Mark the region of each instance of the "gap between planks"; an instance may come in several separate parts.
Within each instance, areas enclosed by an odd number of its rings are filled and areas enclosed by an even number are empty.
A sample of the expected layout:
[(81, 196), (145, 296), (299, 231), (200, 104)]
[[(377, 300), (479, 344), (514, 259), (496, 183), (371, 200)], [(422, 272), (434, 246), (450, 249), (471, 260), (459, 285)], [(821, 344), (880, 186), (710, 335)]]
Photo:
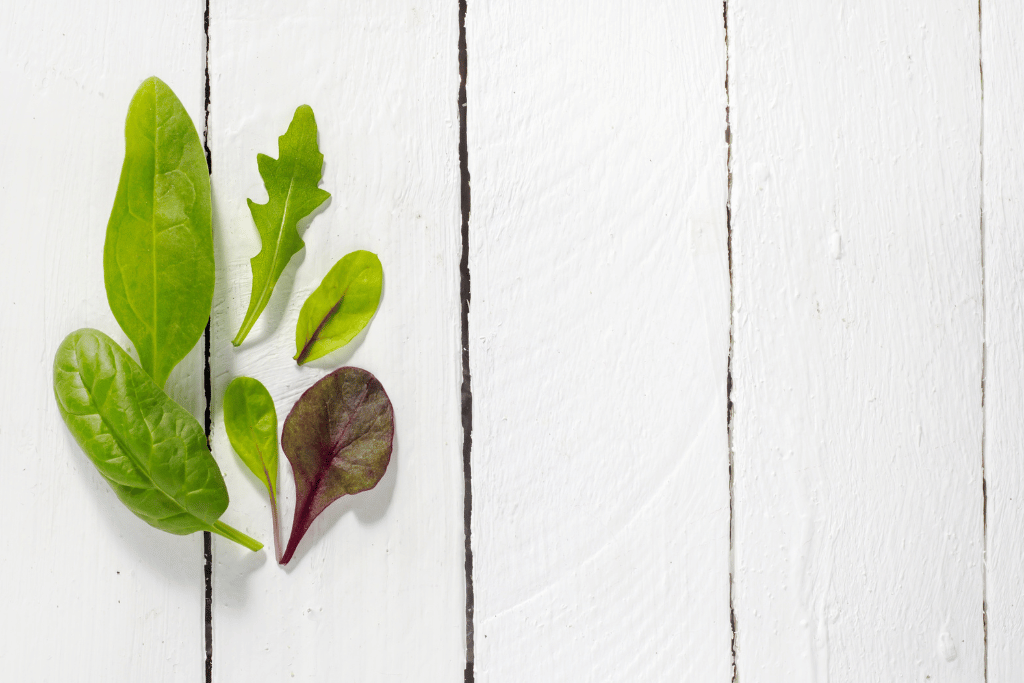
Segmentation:
[(461, 207), (461, 243), (462, 251), (460, 265), (461, 331), (463, 377), (461, 391), (461, 412), (463, 431), (464, 507), (466, 610), (466, 664), (464, 672), (464, 683), (475, 683), (474, 659), (474, 608), (473, 557), (471, 540), (472, 496), (471, 458), (472, 450), (472, 396), (469, 354), (469, 326), (468, 317), (471, 294), (470, 285), (469, 254), (470, 178), (468, 167), (467, 106), (466, 84), (468, 63), (466, 29), (467, 0), (459, 0), (459, 24), (458, 57), (460, 80), (458, 95), (458, 105), (460, 129), (459, 136), (459, 152)]
[[(213, 665), (212, 624), (213, 588), (213, 575), (212, 536), (210, 532), (203, 532), (204, 559), (204, 659), (205, 683), (212, 683)], [(211, 87), (209, 61), (210, 0), (206, 0), (204, 11), (204, 88), (205, 94), (204, 107), (203, 145), (209, 171), (212, 177), (212, 157), (209, 145), (209, 124), (211, 97)], [(211, 354), (211, 317), (208, 321), (204, 335), (204, 351), (203, 355), (204, 371), (205, 415), (204, 424), (208, 449), (211, 445), (210, 441), (212, 430), (212, 382), (210, 358)]]
[(978, 0), (979, 77), (980, 111), (979, 140), (979, 222), (981, 290), (982, 336), (981, 380), (981, 468), (983, 533), (982, 554), (982, 614), (983, 636), (983, 662), (984, 682), (988, 682), (989, 649), (988, 642), (987, 587), (987, 562), (988, 556), (986, 450), (986, 408), (985, 395), (987, 368), (987, 314), (985, 268), (985, 228), (984, 213), (985, 197), (984, 174), (984, 137), (985, 121), (984, 90), (982, 0)]
[(727, 181), (726, 209), (727, 251), (728, 260), (730, 316), (729, 321), (729, 341), (726, 383), (727, 434), (729, 479), (729, 602), (731, 636), (732, 682), (738, 683), (739, 677), (737, 665), (737, 628), (735, 605), (735, 553), (734, 546), (735, 532), (734, 463), (733, 436), (732, 363), (734, 347), (734, 322), (735, 312), (733, 266), (733, 247), (731, 215), (732, 181), (732, 143), (730, 110), (729, 69), (730, 63), (728, 25), (728, 0), (723, 0), (723, 16), (725, 51), (725, 79), (724, 84), (726, 101), (725, 114), (725, 138), (727, 153), (726, 163)]

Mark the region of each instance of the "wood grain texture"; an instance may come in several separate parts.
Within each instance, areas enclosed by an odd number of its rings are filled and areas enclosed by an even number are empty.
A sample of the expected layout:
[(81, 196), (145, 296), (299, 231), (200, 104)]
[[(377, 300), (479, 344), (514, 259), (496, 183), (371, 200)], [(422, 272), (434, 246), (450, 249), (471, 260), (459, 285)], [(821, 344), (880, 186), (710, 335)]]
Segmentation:
[[(286, 570), (276, 566), (271, 549), (255, 555), (217, 540), (214, 549), (214, 679), (219, 682), (265, 680), (460, 681), (465, 663), (464, 537), (460, 407), (459, 225), (457, 3), (390, 0), (376, 3), (309, 1), (282, 4), (269, 2), (214, 2), (210, 25), (211, 131), (218, 280), (212, 331), (214, 449), (224, 466), (236, 522), (272, 547), (269, 508), (261, 484), (233, 457), (221, 423), (220, 399), (230, 378), (247, 374), (264, 382), (276, 402), (280, 427), (299, 395), (330, 370), (346, 363), (365, 368), (380, 378), (394, 405), (396, 424), (395, 451), (387, 474), (374, 490), (335, 503), (315, 522)], [(285, 271), (261, 319), (238, 350), (230, 345), (246, 310), (251, 285), (249, 260), (261, 247), (245, 200), (266, 201), (256, 162), (257, 152), (277, 157), (277, 139), (285, 130), (297, 105), (313, 106), (325, 161), (322, 187), (333, 194), (324, 209), (299, 226), (306, 245)], [(302, 303), (338, 259), (357, 248), (378, 253), (385, 273), (380, 311), (352, 348), (298, 368), (294, 362), (295, 326)], [(282, 529), (289, 530), (294, 500), (291, 472), (282, 456)]]
[(1024, 320), (1024, 206), (1024, 134), (1020, 123), (1024, 105), (1024, 58), (1019, 47), (1024, 19), (1024, 6), (1003, 0), (985, 0), (982, 5), (982, 22), (984, 85), (984, 225), (986, 320), (985, 461), (987, 500), (987, 587), (988, 683), (1009, 683), (1020, 680), (1024, 665), (1024, 493)]
[(737, 0), (729, 3), (733, 175), (735, 548), (738, 672), (740, 681), (982, 681), (984, 672), (981, 439), (982, 290), (979, 175), (980, 105), (978, 5), (970, 1), (834, 4), (806, 0), (785, 5)]
[[(0, 470), (5, 488), (0, 500), (5, 556), (0, 568), (3, 591), (3, 619), (0, 673), (10, 681), (199, 681), (203, 672), (203, 561), (201, 535), (178, 537), (155, 530), (134, 516), (119, 501), (66, 430), (57, 409), (51, 385), (54, 350), (68, 333), (85, 326), (100, 328), (124, 346), (127, 341), (110, 312), (103, 284), (102, 256), (105, 232), (124, 156), (124, 123), (130, 99), (142, 80), (156, 74), (172, 87), (201, 129), (203, 110), (203, 4), (141, 1), (130, 6), (104, 0), (83, 4), (12, 3), (0, 4), (0, 123), (0, 218), (5, 242), (0, 252), (0, 319), (0, 372), (5, 388), (0, 394)], [(172, 374), (167, 391), (201, 419), (204, 406), (200, 349), (196, 349)]]
[(528, 2), (468, 4), (468, 143), (472, 192), (470, 345), (474, 414), (472, 465), (476, 680), (485, 683), (523, 681), (731, 680), (728, 575), (729, 496), (726, 406), (729, 289), (726, 244), (725, 48), (721, 2), (664, 3), (648, 8), (625, 2)]

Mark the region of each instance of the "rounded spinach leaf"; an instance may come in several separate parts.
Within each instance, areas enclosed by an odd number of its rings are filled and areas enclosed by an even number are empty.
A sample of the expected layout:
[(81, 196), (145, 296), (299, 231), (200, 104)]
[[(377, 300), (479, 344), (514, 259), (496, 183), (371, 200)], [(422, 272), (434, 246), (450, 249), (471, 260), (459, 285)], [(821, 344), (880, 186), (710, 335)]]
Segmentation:
[(222, 475), (208, 448), (203, 428), (190, 413), (170, 399), (140, 366), (108, 336), (94, 329), (82, 329), (68, 335), (58, 348), (54, 363), (54, 391), (60, 413), (72, 435), (122, 502), (139, 517), (156, 528), (179, 535), (202, 530), (217, 533), (256, 551), (263, 545), (218, 520), (228, 506), (228, 494)]

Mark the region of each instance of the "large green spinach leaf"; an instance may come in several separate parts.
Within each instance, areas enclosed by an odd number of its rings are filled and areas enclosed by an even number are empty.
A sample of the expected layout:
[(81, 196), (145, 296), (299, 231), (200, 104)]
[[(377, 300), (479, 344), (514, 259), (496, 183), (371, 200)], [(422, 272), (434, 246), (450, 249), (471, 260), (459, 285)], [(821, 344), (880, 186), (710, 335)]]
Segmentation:
[(380, 261), (372, 252), (359, 250), (346, 255), (334, 265), (317, 288), (307, 299), (301, 309), (296, 329), (296, 360), (299, 365), (321, 357), (347, 344), (368, 324), (377, 310), (381, 297), (383, 273)]
[(109, 303), (114, 316), (135, 347), (142, 366), (162, 389), (170, 373), (201, 337), (209, 318), (214, 288), (214, 266), (210, 180), (206, 161), (196, 129), (180, 101), (166, 84), (153, 76), (141, 84), (130, 104), (125, 127), (126, 149), (119, 184), (108, 225), (104, 250), (104, 277)]
[(267, 189), (268, 200), (267, 204), (258, 204), (249, 199), (248, 205), (262, 242), (262, 250), (251, 259), (252, 289), (249, 306), (239, 331), (232, 343), (237, 346), (242, 343), (269, 301), (274, 287), (291, 257), (305, 246), (297, 230), (297, 223), (330, 197), (329, 193), (319, 188), (323, 159), (317, 145), (317, 128), (312, 109), (307, 105), (299, 106), (285, 134), (279, 137), (279, 158), (275, 159), (263, 154), (257, 154), (258, 169)]
[(170, 399), (140, 366), (109, 337), (94, 329), (82, 329), (68, 335), (58, 348), (54, 363), (54, 391), (60, 412), (70, 432), (122, 502), (139, 517), (156, 528), (179, 535), (203, 530), (217, 533), (254, 551), (262, 548), (262, 544), (218, 520), (228, 505), (228, 494), (221, 473), (208, 448), (203, 428), (190, 413)]

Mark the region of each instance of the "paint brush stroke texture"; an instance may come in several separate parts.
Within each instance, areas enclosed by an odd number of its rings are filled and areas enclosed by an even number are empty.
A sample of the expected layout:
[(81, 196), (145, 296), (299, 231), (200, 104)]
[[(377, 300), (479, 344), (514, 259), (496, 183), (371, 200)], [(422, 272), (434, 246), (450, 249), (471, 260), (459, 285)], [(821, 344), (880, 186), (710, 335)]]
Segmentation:
[(733, 366), (737, 660), (739, 679), (848, 682), (890, 680), (974, 683), (984, 678), (981, 429), (982, 292), (979, 173), (981, 112), (977, 2), (875, 1), (840, 8), (811, 0), (788, 3), (784, 13), (762, 2), (729, 0), (729, 20), (733, 183), (732, 216), (735, 325)]
[(729, 295), (726, 237), (725, 56), (721, 1), (638, 6), (627, 1), (555, 3), (530, 0), (514, 4), (468, 3), (468, 165), (474, 194), (469, 230), (472, 303), (469, 312), (469, 352), (473, 383), (473, 522), (476, 677), (492, 683), (522, 681), (732, 680), (729, 599), (729, 476), (726, 419)]

